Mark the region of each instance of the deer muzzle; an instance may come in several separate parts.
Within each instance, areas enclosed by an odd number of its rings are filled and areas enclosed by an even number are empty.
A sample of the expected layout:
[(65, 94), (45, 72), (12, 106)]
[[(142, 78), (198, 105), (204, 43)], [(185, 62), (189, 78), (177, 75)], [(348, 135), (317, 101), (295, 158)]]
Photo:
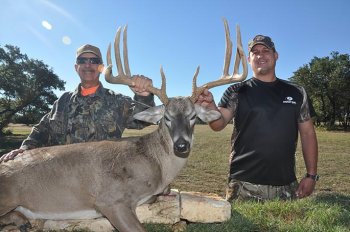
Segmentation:
[(191, 148), (191, 144), (183, 138), (179, 138), (174, 144), (174, 151), (175, 155), (181, 158), (187, 158), (189, 155)]

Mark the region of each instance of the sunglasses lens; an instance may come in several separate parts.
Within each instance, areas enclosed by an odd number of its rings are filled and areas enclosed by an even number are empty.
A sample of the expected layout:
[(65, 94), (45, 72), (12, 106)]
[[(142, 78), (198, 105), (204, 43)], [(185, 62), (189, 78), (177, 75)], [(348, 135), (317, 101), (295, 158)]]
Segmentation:
[(86, 64), (90, 63), (91, 64), (99, 64), (101, 63), (99, 58), (94, 57), (92, 58), (78, 57), (76, 63), (79, 64)]
[(100, 64), (100, 59), (98, 58), (90, 58), (90, 63), (93, 64)]

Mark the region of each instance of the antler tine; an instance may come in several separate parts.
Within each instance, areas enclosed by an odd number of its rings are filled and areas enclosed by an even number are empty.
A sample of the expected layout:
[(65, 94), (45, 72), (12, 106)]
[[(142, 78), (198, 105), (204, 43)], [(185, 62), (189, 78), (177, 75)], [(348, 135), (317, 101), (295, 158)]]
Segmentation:
[(200, 94), (204, 91), (205, 87), (201, 88), (198, 88), (196, 83), (197, 81), (197, 77), (199, 72), (200, 66), (198, 66), (194, 75), (192, 83), (192, 96), (190, 98), (193, 103), (195, 103), (195, 102), (198, 98)]
[(121, 27), (119, 27), (117, 31), (117, 32), (114, 43), (114, 49), (116, 64), (117, 64), (118, 76), (125, 76), (120, 55), (120, 43)]
[[(134, 82), (130, 71), (128, 58), (127, 39), (127, 26), (125, 26), (123, 30), (123, 48), (124, 70), (123, 67), (122, 62), (120, 54), (120, 41), (121, 27), (118, 28), (115, 39), (114, 44), (115, 57), (117, 66), (118, 73), (117, 77), (112, 75), (112, 69), (111, 48), (111, 44), (109, 44), (107, 52), (107, 62), (108, 66), (105, 72), (105, 78), (107, 82), (114, 84), (121, 84), (130, 86), (134, 86)], [(147, 87), (147, 91), (154, 94), (158, 96), (162, 103), (166, 105), (168, 102), (168, 98), (166, 94), (166, 79), (163, 71), (161, 67), (162, 82), (161, 89), (156, 88), (151, 85)]]
[(128, 56), (127, 39), (127, 24), (124, 28), (123, 33), (123, 49), (124, 65), (126, 75), (131, 77), (131, 72), (130, 72)]
[[(193, 90), (191, 98), (192, 102), (194, 102), (198, 99), (199, 95), (203, 92), (205, 88), (209, 89), (214, 87), (223, 85), (231, 83), (243, 81), (248, 75), (248, 70), (246, 58), (243, 48), (241, 39), (241, 35), (239, 26), (236, 27), (237, 33), (237, 49), (235, 62), (234, 67), (234, 71), (232, 75), (229, 75), (229, 70), (232, 53), (232, 42), (230, 38), (230, 33), (228, 24), (227, 19), (223, 18), (225, 30), (226, 44), (224, 64), (223, 74), (218, 80), (210, 82), (201, 86), (202, 87), (197, 87), (196, 82), (196, 78), (193, 79)], [(238, 74), (240, 62), (241, 59), (242, 61), (243, 70), (242, 74)]]
[[(234, 71), (232, 77), (235, 81), (236, 82), (242, 81), (247, 77), (248, 73), (247, 59), (245, 54), (244, 51), (241, 38), (241, 34), (239, 25), (236, 25), (237, 36), (236, 41), (237, 39), (237, 49), (235, 58)], [(238, 74), (239, 66), (241, 59), (242, 61), (243, 72), (240, 74)]]
[(160, 98), (161, 102), (166, 106), (169, 101), (169, 100), (166, 93), (166, 78), (164, 73), (163, 70), (162, 66), (161, 65), (160, 69), (162, 80), (161, 89), (156, 89), (157, 91), (158, 92), (153, 94), (157, 95)]
[(225, 54), (224, 65), (223, 76), (220, 78), (222, 78), (225, 76), (229, 76), (229, 70), (232, 54), (232, 50), (233, 44), (230, 36), (230, 32), (227, 20), (224, 18), (225, 36), (226, 41)]

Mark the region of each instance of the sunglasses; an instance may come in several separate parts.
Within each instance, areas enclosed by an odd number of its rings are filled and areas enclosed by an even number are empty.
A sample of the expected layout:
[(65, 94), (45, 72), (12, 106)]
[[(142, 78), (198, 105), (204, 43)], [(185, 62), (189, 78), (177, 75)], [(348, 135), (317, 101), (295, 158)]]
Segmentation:
[(77, 64), (101, 64), (101, 62), (100, 58), (95, 57), (91, 58), (82, 57), (78, 57), (76, 61)]

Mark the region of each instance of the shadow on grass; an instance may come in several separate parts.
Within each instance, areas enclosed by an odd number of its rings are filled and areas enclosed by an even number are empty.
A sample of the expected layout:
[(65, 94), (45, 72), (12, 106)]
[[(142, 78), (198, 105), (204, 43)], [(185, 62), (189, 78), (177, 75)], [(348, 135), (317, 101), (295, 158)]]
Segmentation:
[[(242, 214), (236, 210), (232, 209), (232, 214), (231, 218), (229, 222), (231, 225), (229, 228), (236, 228), (238, 229), (233, 231), (245, 231), (249, 232), (254, 231), (265, 231), (263, 228), (259, 228), (257, 224), (256, 226), (256, 223)], [(272, 228), (269, 229), (272, 230)], [(265, 230), (267, 231), (269, 230)]]
[(337, 206), (341, 208), (342, 213), (339, 217), (339, 221), (343, 224), (349, 228), (350, 228), (350, 195), (346, 195), (338, 193), (321, 193), (314, 197), (315, 204), (320, 203), (326, 204), (332, 207), (332, 206), (336, 207)]
[(329, 204), (338, 205), (339, 205), (345, 209), (350, 212), (350, 195), (346, 195), (338, 193), (319, 193), (318, 195), (314, 197), (314, 200), (317, 202), (321, 202)]

